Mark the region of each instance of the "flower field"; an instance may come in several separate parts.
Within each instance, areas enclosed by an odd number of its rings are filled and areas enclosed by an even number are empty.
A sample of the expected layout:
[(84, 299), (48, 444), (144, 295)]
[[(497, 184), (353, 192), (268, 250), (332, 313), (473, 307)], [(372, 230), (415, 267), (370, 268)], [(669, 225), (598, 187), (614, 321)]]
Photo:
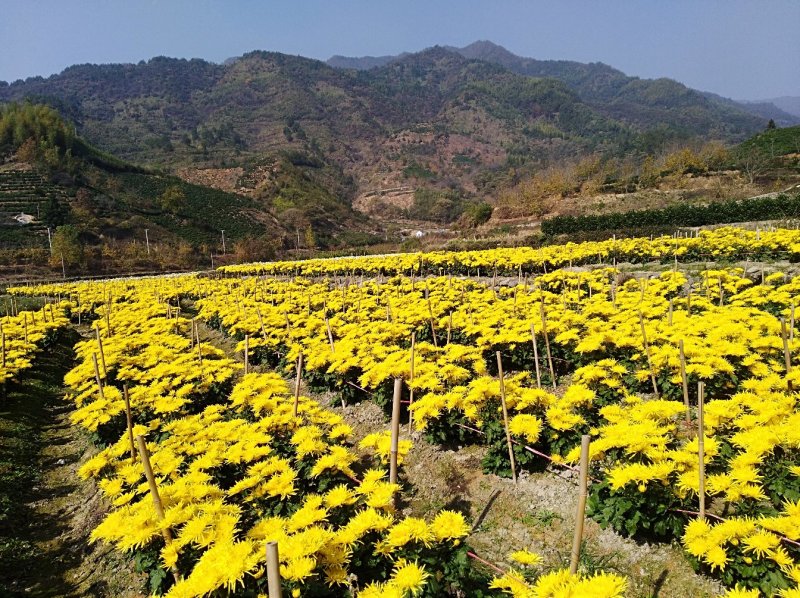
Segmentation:
[[(402, 419), (410, 428), (397, 447), (399, 465), (414, 441), (444, 446), (481, 445), (484, 471), (509, 478), (521, 470), (577, 468), (582, 435), (590, 435), (588, 517), (639, 542), (679, 543), (695, 569), (727, 586), (727, 596), (800, 596), (800, 427), (795, 309), (800, 299), (800, 281), (779, 272), (752, 281), (735, 262), (800, 257), (800, 232), (784, 230), (756, 233), (726, 228), (689, 238), (630, 239), (554, 247), (315, 260), (225, 267), (218, 277), (189, 276), (65, 284), (13, 289), (12, 293), (55, 297), (56, 308), (45, 327), (80, 323), (85, 338), (76, 345), (77, 363), (64, 380), (75, 408), (71, 420), (97, 443), (100, 452), (80, 468), (81, 477), (94, 480), (113, 506), (92, 535), (134, 555), (138, 567), (148, 572), (152, 591), (170, 596), (267, 595), (265, 543), (278, 542), (283, 593), (295, 596), (607, 596), (625, 596), (626, 579), (618, 573), (570, 574), (569, 569), (543, 569), (539, 556), (520, 546), (511, 569), (484, 563), (468, 546), (472, 525), (459, 511), (442, 510), (427, 520), (403, 515), (404, 476), (389, 482), (390, 429), (359, 438), (346, 420), (347, 406), (370, 400), (390, 413), (395, 379), (403, 379)], [(661, 272), (624, 275), (621, 262), (667, 264)], [(148, 480), (136, 436), (145, 442), (155, 482)], [(686, 272), (679, 264), (703, 259), (718, 263)], [(212, 330), (226, 344), (200, 339), (199, 326)], [(3, 323), (8, 338), (19, 339), (18, 320)], [(8, 359), (25, 361), (10, 343)], [(297, 376), (308, 392), (293, 388)]]

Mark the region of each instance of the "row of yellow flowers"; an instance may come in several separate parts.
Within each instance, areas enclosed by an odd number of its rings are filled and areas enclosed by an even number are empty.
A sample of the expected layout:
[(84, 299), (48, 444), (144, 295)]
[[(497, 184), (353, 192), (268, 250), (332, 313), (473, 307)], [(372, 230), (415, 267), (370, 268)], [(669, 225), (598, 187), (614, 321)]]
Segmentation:
[(440, 269), (452, 273), (488, 274), (494, 273), (543, 272), (563, 267), (614, 261), (639, 263), (650, 261), (713, 261), (724, 259), (800, 258), (800, 232), (793, 230), (749, 231), (732, 227), (723, 227), (712, 231), (700, 231), (696, 237), (681, 237), (661, 236), (653, 239), (639, 238), (611, 239), (604, 241), (545, 246), (539, 249), (525, 247), (455, 252), (441, 251), (412, 254), (402, 254), (379, 256), (361, 256), (258, 263), (226, 266), (219, 270), (232, 274), (263, 275), (296, 275), (312, 276), (349, 273), (384, 274), (439, 273)]
[(0, 364), (0, 383), (5, 383), (19, 378), (20, 374), (32, 366), (35, 356), (42, 348), (43, 344), (51, 333), (69, 324), (61, 308), (53, 308), (51, 303), (38, 310), (26, 310), (0, 318), (0, 328), (2, 360)]
[[(247, 333), (252, 347), (263, 347), (278, 356), (289, 369), (302, 349), (311, 375), (330, 376), (343, 391), (350, 383), (377, 394), (394, 375), (411, 379), (410, 334), (426, 339), (416, 343), (413, 387), (418, 394), (412, 410), (417, 427), (423, 429), (447, 413), (459, 413), (480, 428), (488, 408), (499, 399), (499, 382), (490, 374), (486, 357), (499, 348), (512, 357), (531, 344), (531, 323), (539, 344), (542, 375), (546, 377), (545, 344), (549, 341), (562, 373), (569, 374), (571, 383), (555, 392), (535, 387), (531, 362), (517, 361), (519, 371), (506, 380), (507, 401), (512, 412), (511, 430), (520, 441), (533, 445), (540, 441), (560, 449), (552, 457), (570, 459), (569, 450), (582, 431), (589, 431), (603, 441), (603, 424), (613, 425), (611, 403), (623, 410), (627, 428), (613, 437), (622, 439), (613, 461), (603, 460), (602, 472), (615, 493), (631, 482), (639, 492), (645, 492), (651, 480), (664, 487), (674, 474), (683, 474), (684, 483), (673, 486), (679, 503), (691, 496), (690, 478), (696, 478), (697, 443), (680, 423), (685, 413), (681, 401), (645, 401), (637, 397), (654, 377), (660, 394), (679, 400), (681, 392), (679, 342), (683, 340), (687, 375), (691, 381), (704, 380), (709, 390), (710, 410), (735, 396), (748, 410), (773, 410), (794, 395), (783, 392), (749, 393), (746, 383), (776, 386), (787, 383), (778, 315), (790, 319), (799, 286), (777, 274), (758, 286), (741, 276), (741, 270), (711, 270), (704, 272), (691, 290), (684, 274), (670, 272), (649, 280), (619, 281), (615, 270), (602, 268), (587, 272), (560, 271), (538, 277), (532, 284), (496, 289), (466, 280), (442, 276), (415, 281), (405, 278), (330, 288), (329, 283), (302, 279), (283, 281), (257, 279), (188, 281), (179, 291), (199, 297), (200, 315), (241, 339)], [(759, 459), (777, 452), (791, 454), (799, 447), (796, 439), (784, 433), (758, 455), (742, 446), (738, 434), (767, 432), (744, 419), (706, 438), (706, 459), (712, 464), (708, 493), (747, 511), (764, 499), (765, 472)], [(776, 416), (781, 429), (791, 429), (796, 408), (793, 400)], [(663, 455), (656, 461), (636, 448), (650, 441), (653, 434)], [(779, 556), (773, 561), (783, 573), (783, 584), (793, 578)], [(713, 466), (717, 444), (723, 444), (726, 454)], [(651, 472), (649, 478), (624, 477), (641, 470)], [(667, 432), (648, 430), (661, 425), (666, 416)], [(700, 560), (713, 567), (715, 553)], [(782, 537), (797, 540), (790, 528)], [(643, 326), (649, 342), (648, 352), (644, 345)], [(790, 508), (780, 517), (795, 517)], [(797, 558), (790, 544), (792, 563)]]

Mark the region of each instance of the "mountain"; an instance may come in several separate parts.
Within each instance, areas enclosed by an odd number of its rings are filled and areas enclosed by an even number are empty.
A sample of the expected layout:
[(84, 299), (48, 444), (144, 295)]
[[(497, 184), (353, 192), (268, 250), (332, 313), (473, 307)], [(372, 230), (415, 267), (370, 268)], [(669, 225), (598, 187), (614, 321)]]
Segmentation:
[(667, 144), (696, 138), (739, 141), (764, 128), (763, 120), (666, 79), (648, 81), (630, 77), (606, 65), (520, 58), (487, 41), (456, 50), (436, 46), (414, 54), (348, 62), (359, 67), (374, 63), (372, 69), (336, 68), (320, 61), (272, 52), (252, 52), (222, 64), (160, 57), (136, 64), (76, 65), (48, 78), (36, 77), (0, 86), (0, 102), (26, 99), (51, 105), (73, 124), (79, 134), (101, 149), (131, 163), (172, 171), (188, 181), (212, 186), (261, 202), (289, 231), (311, 226), (317, 235), (348, 228), (365, 231), (371, 227), (354, 212), (352, 207), (393, 218), (406, 216), (441, 221), (456, 219), (469, 203), (476, 203), (517, 181), (522, 175), (589, 154), (632, 156), (657, 152)]
[[(642, 128), (654, 128), (665, 126), (684, 135), (700, 135), (725, 139), (732, 138), (742, 139), (765, 125), (768, 120), (776, 116), (787, 126), (799, 122), (775, 107), (753, 106), (691, 89), (675, 81), (665, 78), (650, 80), (629, 77), (620, 71), (602, 63), (586, 63), (558, 60), (543, 60), (521, 57), (496, 44), (486, 40), (475, 42), (462, 48), (450, 47), (446, 48), (469, 59), (480, 60), (500, 65), (515, 73), (527, 76), (553, 78), (564, 82), (579, 95), (582, 100), (606, 116)], [(349, 64), (349, 68), (358, 68), (359, 59), (338, 57), (334, 63), (332, 58), (329, 63), (336, 66)], [(381, 57), (383, 61), (391, 62), (394, 57)]]
[(762, 100), (754, 102), (741, 102), (744, 104), (771, 104), (775, 106), (779, 109), (793, 116), (797, 119), (800, 119), (800, 96), (783, 96), (775, 98)]
[(381, 67), (395, 61), (406, 57), (410, 54), (405, 52), (398, 55), (354, 57), (349, 57), (338, 55), (334, 55), (325, 62), (329, 65), (335, 68), (363, 70), (367, 70), (378, 67)]

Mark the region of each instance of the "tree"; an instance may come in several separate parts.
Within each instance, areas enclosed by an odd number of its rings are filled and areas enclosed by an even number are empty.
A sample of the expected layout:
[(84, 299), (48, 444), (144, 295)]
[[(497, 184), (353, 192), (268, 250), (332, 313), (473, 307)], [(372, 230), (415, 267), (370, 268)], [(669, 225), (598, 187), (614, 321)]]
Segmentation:
[(740, 150), (737, 157), (736, 166), (746, 177), (749, 183), (751, 184), (768, 169), (770, 162), (769, 156), (761, 148), (754, 144), (752, 144), (747, 147)]
[(768, 122), (767, 128), (768, 130), (772, 129), (776, 129), (776, 124), (774, 120), (772, 119), (771, 118)]
[(77, 266), (82, 264), (84, 260), (84, 250), (82, 242), (80, 240), (78, 231), (73, 225), (64, 225), (58, 227), (52, 236), (52, 252), (49, 262), (52, 267), (60, 267), (62, 263), (62, 256), (64, 267), (70, 267)]
[(470, 204), (465, 210), (462, 219), (465, 226), (472, 228), (474, 228), (487, 222), (492, 216), (493, 209), (491, 205), (485, 202)]
[(42, 211), (42, 220), (48, 227), (53, 228), (60, 226), (67, 223), (69, 214), (68, 208), (63, 205), (54, 195), (50, 195)]
[(187, 199), (183, 189), (177, 185), (172, 185), (165, 190), (159, 198), (159, 203), (162, 210), (175, 214), (185, 207)]

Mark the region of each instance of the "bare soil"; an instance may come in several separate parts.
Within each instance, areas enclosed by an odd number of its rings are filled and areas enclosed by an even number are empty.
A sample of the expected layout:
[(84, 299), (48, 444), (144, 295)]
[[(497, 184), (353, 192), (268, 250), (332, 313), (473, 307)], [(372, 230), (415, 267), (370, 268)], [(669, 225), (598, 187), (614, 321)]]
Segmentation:
[(133, 571), (133, 564), (109, 545), (89, 542), (90, 531), (100, 522), (108, 507), (95, 484), (81, 481), (76, 470), (98, 451), (86, 436), (69, 421), (73, 407), (63, 399), (63, 377), (73, 361), (72, 346), (76, 338), (63, 339), (38, 356), (35, 366), (25, 374), (23, 383), (9, 386), (7, 394), (0, 403), (0, 499), (4, 499), (0, 513), (0, 596), (81, 597), (112, 597), (132, 598), (143, 596), (144, 579)]

